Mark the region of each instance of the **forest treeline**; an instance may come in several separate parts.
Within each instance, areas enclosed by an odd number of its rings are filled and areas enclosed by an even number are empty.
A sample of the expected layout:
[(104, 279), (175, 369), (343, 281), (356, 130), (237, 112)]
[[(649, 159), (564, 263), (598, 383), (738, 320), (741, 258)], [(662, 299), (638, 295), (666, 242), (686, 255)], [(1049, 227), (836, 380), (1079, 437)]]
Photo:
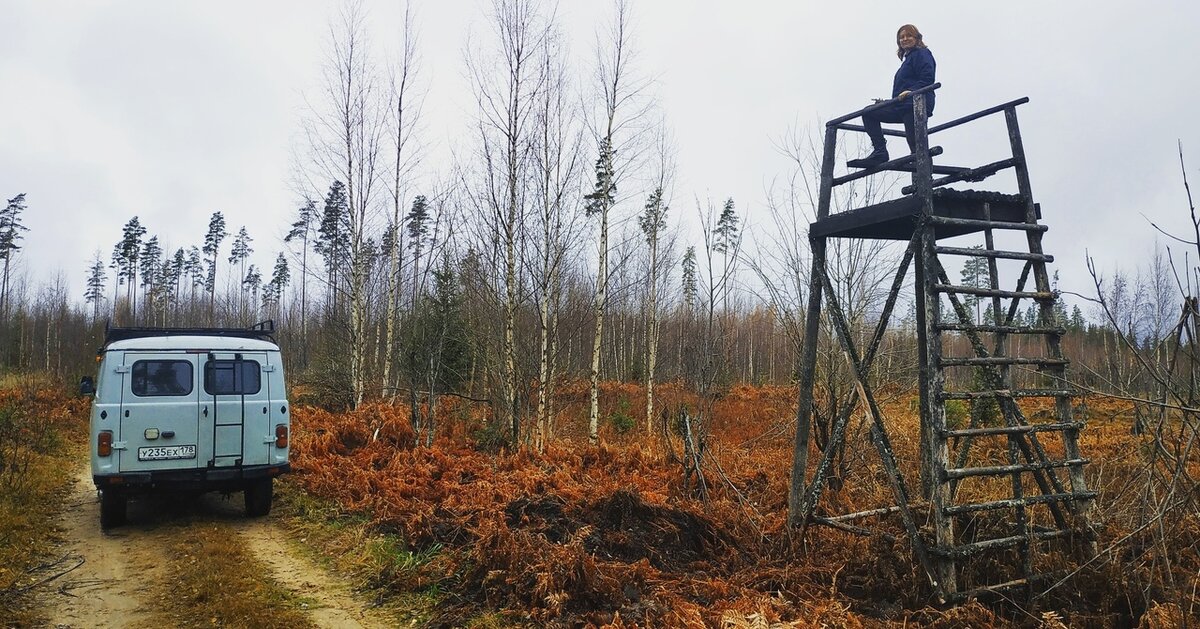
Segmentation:
[[(569, 42), (554, 15), (528, 0), (495, 0), (487, 32), (463, 59), (477, 107), (469, 121), (470, 141), (452, 164), (428, 165), (421, 119), (429, 72), (422, 65), (416, 19), (406, 12), (390, 57), (372, 42), (363, 7), (351, 2), (332, 20), (321, 91), (310, 95), (294, 166), (296, 203), (282, 240), (246, 231), (233, 212), (213, 211), (206, 231), (189, 243), (169, 243), (136, 215), (112, 227), (112, 251), (98, 251), (84, 270), (85, 293), (69, 294), (65, 277), (39, 278), (19, 265), (25, 231), (21, 215), (38, 202), (18, 193), (0, 214), (0, 359), (7, 370), (45, 370), (69, 382), (90, 371), (106, 325), (245, 326), (267, 319), (275, 321), (295, 394), (329, 408), (351, 408), (368, 399), (391, 399), (409, 405), (418, 440), (433, 441), (432, 418), (440, 397), (454, 394), (489, 407), (503, 439), (543, 445), (561, 421), (587, 421), (590, 438), (617, 413), (598, 407), (599, 380), (632, 381), (647, 386), (633, 425), (655, 430), (665, 409), (655, 408), (654, 382), (677, 381), (704, 397), (718, 396), (735, 383), (791, 383), (800, 344), (808, 253), (806, 233), (819, 158), (800, 132), (783, 133), (779, 146), (791, 165), (750, 222), (735, 199), (676, 202), (674, 146), (665, 115), (656, 105), (649, 70), (638, 66), (630, 7), (621, 1), (591, 47)], [(1135, 272), (1110, 274), (1098, 288), (1108, 310), (1059, 307), (1076, 384), (1094, 391), (1152, 389), (1139, 360), (1161, 360), (1182, 303), (1164, 253), (1157, 253)], [(880, 243), (836, 244), (831, 270), (853, 326), (865, 335), (881, 305), (900, 252)], [(876, 370), (899, 389), (916, 387), (915, 327), (910, 307), (890, 332)], [(588, 381), (592, 393), (587, 418), (561, 417), (556, 390), (566, 382)], [(844, 210), (896, 192), (895, 180), (844, 186), (834, 204)], [(824, 339), (821, 368), (831, 386), (847, 372), (830, 340)], [(969, 265), (960, 272), (964, 284), (984, 286), (987, 268)], [(698, 234), (680, 227), (685, 213), (700, 221)]]

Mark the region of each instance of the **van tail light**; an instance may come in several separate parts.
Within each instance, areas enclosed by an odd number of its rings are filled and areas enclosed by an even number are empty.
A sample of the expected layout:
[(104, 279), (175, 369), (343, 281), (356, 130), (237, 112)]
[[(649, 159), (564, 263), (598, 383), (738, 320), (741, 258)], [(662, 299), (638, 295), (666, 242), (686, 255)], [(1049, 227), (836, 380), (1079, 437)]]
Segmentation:
[(277, 424), (275, 428), (275, 446), (278, 448), (284, 448), (288, 447), (288, 426), (285, 424)]
[(112, 437), (113, 433), (110, 431), (102, 431), (98, 434), (97, 445), (97, 454), (101, 457), (106, 457), (112, 455)]

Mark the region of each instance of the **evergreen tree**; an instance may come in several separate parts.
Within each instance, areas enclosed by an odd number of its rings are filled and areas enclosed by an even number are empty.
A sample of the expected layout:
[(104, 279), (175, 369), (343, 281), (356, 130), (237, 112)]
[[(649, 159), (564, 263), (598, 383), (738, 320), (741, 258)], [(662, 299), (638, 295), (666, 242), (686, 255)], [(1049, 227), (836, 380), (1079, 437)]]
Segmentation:
[(1087, 326), (1086, 321), (1079, 306), (1075, 305), (1072, 310), (1069, 324), (1069, 328), (1073, 331), (1080, 332), (1085, 331)]
[(657, 238), (657, 234), (666, 228), (665, 217), (669, 208), (663, 205), (663, 188), (657, 187), (648, 198), (643, 214), (638, 217), (639, 225), (648, 243)]
[(283, 296), (286, 287), (290, 280), (290, 272), (288, 263), (284, 255), (281, 251), (277, 256), (271, 279), (264, 288), (263, 293), (264, 307), (274, 308), (278, 306)]
[(1056, 296), (1053, 307), (1053, 311), (1055, 319), (1054, 325), (1064, 326), (1068, 323), (1069, 319), (1065, 304), (1059, 293), (1059, 273), (1056, 269), (1054, 273), (1052, 283), (1052, 291)]
[(411, 210), (406, 217), (409, 242), (413, 255), (413, 303), (416, 304), (422, 282), (420, 280), (420, 270), (424, 245), (428, 244), (430, 216), (427, 200), (424, 195), (418, 195), (414, 200)]
[(181, 300), (181, 293), (182, 279), (186, 273), (188, 264), (187, 255), (183, 248), (178, 248), (172, 257), (170, 263), (166, 266), (169, 270), (169, 274), (164, 277), (164, 284), (170, 288), (172, 305), (178, 312), (178, 306)]
[(206, 282), (206, 276), (203, 259), (201, 255), (201, 251), (198, 246), (192, 245), (187, 252), (186, 273), (190, 279), (190, 298), (194, 302), (196, 289), (204, 289)]
[(698, 291), (696, 269), (696, 255), (694, 246), (689, 246), (686, 251), (682, 261), (682, 282), (684, 298), (684, 304), (689, 312), (696, 307)]
[(208, 257), (206, 261), (208, 265), (204, 287), (209, 293), (210, 298), (209, 319), (210, 326), (215, 321), (215, 293), (220, 244), (228, 234), (224, 216), (219, 211), (212, 214), (204, 241), (203, 252)]
[[(316, 201), (307, 197), (304, 205), (299, 208), (297, 220), (292, 223), (290, 231), (285, 237), (285, 243), (291, 243), (298, 240), (300, 244), (301, 274), (300, 278), (301, 300), (300, 306), (302, 327), (306, 319), (304, 315), (307, 309), (307, 256), (314, 227), (320, 217), (316, 205)], [(282, 289), (274, 296), (278, 299), (282, 297)]]
[[(231, 253), (228, 259), (229, 263), (238, 267), (240, 277), (244, 278), (248, 278), (246, 263), (253, 251), (250, 245), (253, 239), (249, 235), (245, 227), (243, 225), (235, 237), (231, 247)], [(243, 289), (238, 298), (239, 312), (244, 315), (245, 299), (249, 291), (249, 288), (243, 279)]]
[(717, 222), (717, 226), (714, 232), (716, 237), (713, 247), (714, 251), (727, 255), (736, 249), (739, 243), (739, 221), (736, 214), (734, 200), (730, 197), (725, 203)]
[(244, 292), (250, 297), (250, 301), (249, 305), (252, 311), (256, 308), (260, 288), (262, 285), (262, 277), (260, 272), (255, 265), (251, 264), (248, 269), (247, 273), (241, 282)]
[(202, 251), (208, 256), (205, 260), (209, 267), (206, 271), (208, 275), (204, 278), (204, 289), (209, 291), (209, 324), (215, 321), (217, 308), (217, 260), (220, 259), (221, 243), (229, 233), (224, 225), (224, 215), (216, 210), (209, 219), (209, 230), (204, 235), (204, 247)]
[(146, 313), (152, 318), (155, 299), (157, 295), (161, 278), (163, 264), (162, 259), (163, 251), (156, 235), (145, 242), (139, 254), (139, 271), (141, 275), (141, 284), (143, 291), (143, 301), (150, 310)]
[(92, 263), (88, 269), (88, 275), (85, 284), (84, 302), (93, 305), (92, 321), (98, 320), (104, 297), (103, 293), (107, 276), (104, 263), (101, 258), (100, 251), (96, 250)]
[(331, 186), (325, 200), (324, 208), (318, 230), (318, 239), (314, 244), (314, 248), (324, 259), (328, 281), (331, 306), (339, 281), (339, 271), (349, 268), (350, 237), (349, 208), (344, 184), (336, 180)]
[(615, 152), (610, 144), (610, 140), (606, 137), (601, 139), (599, 155), (595, 163), (596, 177), (593, 192), (585, 195), (586, 207), (586, 214), (590, 217), (601, 213), (614, 206), (617, 189), (613, 176), (613, 163)]
[(142, 247), (142, 237), (147, 233), (147, 229), (141, 225), (138, 216), (133, 216), (123, 228), (122, 239), (117, 246), (118, 251), (114, 253), (114, 259), (119, 257), (120, 273), (127, 283), (127, 300), (130, 306), (132, 323), (136, 323), (137, 319), (136, 301), (137, 297), (137, 278)]
[(19, 241), (23, 239), (22, 232), (29, 230), (23, 224), (20, 216), (27, 208), (24, 192), (8, 200), (6, 206), (0, 213), (0, 260), (3, 260), (3, 276), (0, 282), (0, 318), (6, 322), (8, 318), (9, 300), (9, 287), (12, 258), (20, 248)]
[[(987, 257), (969, 257), (964, 264), (960, 276), (962, 285), (974, 288), (990, 288), (990, 275)], [(981, 313), (981, 300), (978, 295), (966, 294), (961, 294), (961, 303), (970, 311), (974, 311), (974, 320), (978, 325), (984, 318), (984, 314), (991, 318), (991, 308), (984, 308), (985, 313)], [(977, 250), (983, 250), (983, 245), (976, 245), (970, 248)]]
[(711, 250), (722, 254), (723, 264), (722, 277), (718, 280), (721, 290), (723, 310), (728, 311), (728, 298), (730, 286), (732, 264), (736, 259), (737, 252), (740, 246), (739, 220), (736, 214), (734, 200), (730, 197), (725, 203), (714, 230), (714, 241)]

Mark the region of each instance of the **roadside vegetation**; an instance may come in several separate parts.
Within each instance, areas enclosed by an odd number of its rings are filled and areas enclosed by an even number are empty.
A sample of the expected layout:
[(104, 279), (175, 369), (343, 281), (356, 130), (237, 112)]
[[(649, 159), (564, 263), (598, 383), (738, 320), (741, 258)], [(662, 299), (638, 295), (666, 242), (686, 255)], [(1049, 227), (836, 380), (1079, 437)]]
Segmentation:
[(171, 578), (159, 580), (160, 590), (154, 598), (162, 603), (157, 612), (167, 627), (252, 627), (266, 629), (305, 629), (314, 626), (305, 612), (308, 601), (291, 593), (270, 577), (271, 571), (245, 548), (235, 530), (229, 524), (208, 522), (185, 522), (177, 526), (187, 526), (186, 535), (180, 535), (166, 550), (171, 566)]
[[(484, 415), (463, 404), (444, 404), (439, 419), (444, 437), (430, 447), (414, 447), (412, 430), (401, 408), (370, 403), (351, 413), (332, 413), (308, 407), (295, 408), (294, 453), (297, 473), (289, 480), (304, 491), (293, 495), (288, 509), (318, 523), (308, 530), (338, 569), (353, 573), (377, 596), (416, 608), (412, 618), (430, 626), (462, 626), (480, 622), (544, 626), (753, 626), (781, 622), (804, 626), (1060, 626), (1171, 626), (1197, 614), (1200, 524), (1194, 517), (1165, 523), (1130, 497), (1152, 472), (1141, 455), (1153, 451), (1155, 436), (1130, 434), (1131, 405), (1112, 399), (1090, 398), (1080, 410), (1089, 421), (1082, 446), (1094, 457), (1088, 483), (1100, 492), (1094, 515), (1101, 552), (1083, 565), (1066, 552), (1040, 552), (1038, 562), (1062, 575), (1061, 583), (1007, 599), (999, 597), (948, 609), (929, 607), (930, 594), (894, 515), (873, 522), (869, 536), (814, 525), (803, 540), (786, 528), (786, 485), (792, 434), (777, 427), (794, 413), (794, 388), (736, 386), (713, 404), (713, 418), (700, 475), (687, 467), (677, 423), (665, 441), (623, 431), (616, 416), (601, 426), (602, 446), (587, 446), (587, 384), (576, 385), (574, 431), (558, 435), (564, 444), (539, 453), (525, 449), (492, 451)], [(849, 512), (891, 504), (871, 448), (848, 452), (843, 489), (831, 492), (830, 507)], [(917, 474), (916, 416), (911, 395), (896, 395), (886, 409), (905, 476)], [(603, 408), (621, 409), (621, 399), (641, 396), (638, 386), (612, 383), (603, 386)], [(658, 392), (674, 417), (697, 400), (669, 385)], [(967, 566), (981, 574), (1014, 557), (992, 554)], [(1005, 486), (972, 487), (980, 498), (1005, 496)], [(1200, 474), (1200, 467), (1190, 463), (1187, 474)], [(1027, 413), (1050, 412), (1031, 405)]]
[(45, 378), (7, 375), (0, 379), (0, 625), (35, 625), (40, 618), (32, 600), (37, 588), (52, 581), (71, 569), (68, 559), (54, 557), (49, 552), (56, 535), (54, 522), (81, 456), (85, 456), (87, 400), (68, 398)]

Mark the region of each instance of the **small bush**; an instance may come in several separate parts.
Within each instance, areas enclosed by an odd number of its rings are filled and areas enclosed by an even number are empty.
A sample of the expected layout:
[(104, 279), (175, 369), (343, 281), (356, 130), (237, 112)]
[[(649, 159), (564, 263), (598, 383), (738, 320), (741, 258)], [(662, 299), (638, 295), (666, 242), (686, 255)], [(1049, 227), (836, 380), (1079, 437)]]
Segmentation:
[(962, 400), (949, 400), (945, 402), (945, 422), (948, 429), (960, 429), (966, 427), (970, 416), (970, 411), (967, 403)]
[(618, 434), (626, 434), (635, 427), (636, 423), (631, 414), (629, 401), (625, 398), (621, 398), (618, 402), (616, 410), (609, 414), (608, 420)]

